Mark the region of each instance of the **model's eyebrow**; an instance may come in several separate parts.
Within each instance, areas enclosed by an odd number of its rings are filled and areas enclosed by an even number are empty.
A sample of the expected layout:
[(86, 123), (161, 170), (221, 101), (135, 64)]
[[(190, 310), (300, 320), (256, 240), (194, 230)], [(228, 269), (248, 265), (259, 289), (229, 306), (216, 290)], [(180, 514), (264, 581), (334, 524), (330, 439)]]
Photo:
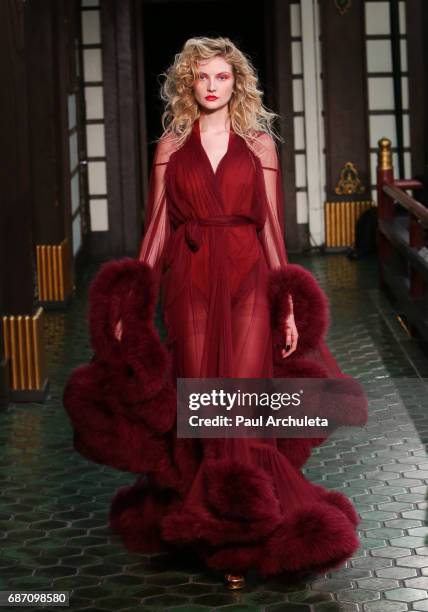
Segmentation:
[[(216, 74), (216, 76), (222, 74), (231, 74), (231, 72), (226, 70), (219, 72)], [(207, 74), (207, 73), (203, 71), (199, 71), (199, 74)]]

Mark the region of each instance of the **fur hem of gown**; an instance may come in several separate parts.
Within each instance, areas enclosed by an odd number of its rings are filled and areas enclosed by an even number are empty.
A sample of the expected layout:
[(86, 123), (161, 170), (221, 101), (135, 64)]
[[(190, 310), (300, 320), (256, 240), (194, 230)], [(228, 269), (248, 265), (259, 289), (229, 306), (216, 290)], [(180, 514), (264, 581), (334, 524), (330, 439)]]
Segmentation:
[[(94, 354), (90, 363), (79, 366), (72, 373), (64, 389), (63, 403), (72, 424), (75, 450), (89, 460), (139, 475), (135, 483), (119, 489), (113, 498), (109, 515), (109, 526), (120, 534), (126, 547), (130, 550), (149, 553), (189, 546), (213, 569), (236, 572), (256, 569), (264, 576), (286, 572), (322, 572), (338, 567), (355, 552), (359, 545), (356, 529), (359, 519), (351, 501), (340, 492), (326, 489), (307, 480), (300, 470), (310, 455), (313, 447), (322, 443), (326, 438), (278, 438), (275, 447), (246, 439), (250, 455), (250, 463), (226, 458), (218, 451), (218, 440), (176, 438), (176, 390), (170, 375), (171, 359), (153, 324), (158, 288), (151, 267), (130, 257), (104, 263), (90, 286), (88, 320)], [(332, 377), (321, 362), (310, 359), (324, 342), (329, 322), (327, 298), (312, 275), (300, 265), (290, 264), (270, 272), (268, 290), (273, 333), (274, 377)], [(356, 380), (338, 371), (334, 376), (347, 379), (350, 393), (341, 395), (343, 422), (363, 426), (367, 420), (367, 400)], [(299, 336), (298, 349), (284, 361), (280, 356), (282, 322), (287, 314), (289, 292), (293, 297), (294, 313)], [(116, 341), (113, 327), (120, 317), (122, 321), (122, 340)]]

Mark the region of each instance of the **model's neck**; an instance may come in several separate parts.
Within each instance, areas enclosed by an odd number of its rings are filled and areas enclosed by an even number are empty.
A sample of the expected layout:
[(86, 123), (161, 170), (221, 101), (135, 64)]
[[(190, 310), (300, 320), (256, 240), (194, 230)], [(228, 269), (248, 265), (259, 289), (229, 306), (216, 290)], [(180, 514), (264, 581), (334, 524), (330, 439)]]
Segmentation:
[(228, 112), (218, 112), (206, 113), (202, 111), (199, 118), (199, 127), (201, 132), (210, 132), (214, 133), (227, 132), (230, 130), (230, 117)]

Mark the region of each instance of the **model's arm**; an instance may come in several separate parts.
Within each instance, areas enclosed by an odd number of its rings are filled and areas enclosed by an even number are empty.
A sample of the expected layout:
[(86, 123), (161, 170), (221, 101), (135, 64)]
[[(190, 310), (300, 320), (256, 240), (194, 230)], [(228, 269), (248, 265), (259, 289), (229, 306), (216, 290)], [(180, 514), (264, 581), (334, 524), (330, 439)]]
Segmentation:
[(264, 133), (259, 136), (257, 144), (257, 152), (261, 163), (263, 175), (263, 185), (259, 188), (262, 191), (261, 196), (265, 201), (265, 205), (267, 213), (264, 227), (259, 234), (270, 270), (286, 266), (288, 262), (284, 240), (284, 225), (283, 196), (281, 170), (276, 146), (273, 140), (269, 134)]
[(138, 255), (139, 261), (146, 263), (153, 268), (156, 276), (161, 274), (163, 257), (166, 245), (170, 236), (170, 225), (167, 207), (167, 198), (165, 184), (165, 175), (169, 158), (173, 150), (173, 146), (170, 138), (158, 142), (156, 148), (152, 167), (150, 175), (145, 220), (144, 232)]
[[(261, 163), (263, 175), (262, 186), (259, 187), (267, 211), (265, 224), (259, 235), (270, 271), (284, 268), (289, 264), (284, 241), (284, 222), (282, 178), (278, 152), (275, 143), (270, 135), (265, 132), (258, 136), (257, 153)], [(287, 356), (296, 350), (298, 334), (294, 319), (292, 294), (288, 294), (289, 315), (284, 322), (284, 331), (285, 347), (282, 353), (283, 357)]]
[[(139, 250), (138, 260), (147, 264), (152, 268), (155, 282), (158, 283), (162, 273), (163, 258), (170, 235), (170, 225), (167, 207), (167, 197), (165, 183), (165, 173), (170, 156), (174, 150), (174, 143), (170, 136), (157, 143), (153, 163), (150, 174), (143, 236)], [(121, 323), (119, 319), (115, 329), (116, 338), (120, 339), (122, 331)]]

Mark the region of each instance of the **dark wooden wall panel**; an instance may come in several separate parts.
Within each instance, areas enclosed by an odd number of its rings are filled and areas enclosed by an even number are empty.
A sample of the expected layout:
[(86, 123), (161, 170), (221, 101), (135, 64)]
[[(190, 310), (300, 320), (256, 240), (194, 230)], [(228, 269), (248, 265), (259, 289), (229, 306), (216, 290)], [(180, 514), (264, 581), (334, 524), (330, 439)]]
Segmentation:
[(289, 0), (274, 0), (269, 7), (272, 24), (273, 39), (266, 41), (267, 53), (273, 60), (273, 71), (276, 97), (275, 110), (281, 115), (280, 130), (284, 141), (281, 145), (281, 161), (284, 197), (285, 201), (285, 214), (284, 219), (287, 251), (292, 252), (300, 251), (302, 247), (302, 237), (298, 231), (296, 203), (294, 140), (293, 103), (293, 90), (291, 56), (291, 39), (290, 6)]
[[(135, 12), (135, 28), (137, 89), (138, 123), (136, 133), (138, 140), (139, 161), (140, 165), (139, 180), (139, 193), (141, 194), (142, 202), (146, 202), (148, 195), (149, 171), (148, 160), (146, 150), (146, 145), (148, 138), (147, 127), (146, 106), (145, 102), (146, 98), (146, 75), (144, 59), (144, 34), (143, 30), (144, 10), (144, 6), (142, 0), (134, 0)], [(140, 207), (139, 219), (140, 227), (143, 227), (143, 221), (144, 217), (142, 204)]]
[(63, 237), (61, 230), (62, 220), (59, 189), (57, 116), (59, 111), (55, 83), (56, 65), (58, 61), (56, 45), (56, 27), (51, 0), (33, 0), (27, 5), (26, 34), (26, 53), (28, 84), (28, 102), (30, 121), (29, 127), (32, 177), (32, 202), (33, 234), (35, 244), (54, 244), (60, 242)]
[(428, 116), (427, 112), (428, 106), (428, 4), (426, 0), (407, 0), (406, 6), (407, 26), (408, 72), (409, 99), (410, 133), (412, 176), (417, 177), (428, 176)]
[(77, 85), (75, 77), (75, 56), (74, 40), (78, 6), (75, 0), (63, 0), (59, 2), (52, 0), (33, 0), (26, 5), (25, 33), (30, 147), (32, 186), (31, 192), (33, 244), (60, 244), (66, 236), (71, 246), (72, 240), (70, 176), (70, 161), (68, 127), (68, 96)]
[(68, 130), (68, 94), (71, 93), (72, 75), (70, 68), (71, 60), (75, 61), (75, 52), (73, 42), (73, 12), (76, 8), (76, 2), (72, 0), (62, 0), (58, 3), (53, 0), (52, 9), (52, 22), (54, 34), (55, 61), (54, 66), (55, 118), (54, 116), (56, 139), (55, 162), (57, 198), (56, 206), (56, 235), (51, 239), (57, 244), (67, 237), (71, 245), (72, 243), (70, 172), (70, 156)]
[[(326, 196), (328, 201), (355, 199), (371, 199), (370, 183), (367, 88), (364, 22), (364, 1), (352, 2), (346, 13), (341, 15), (336, 7), (334, 0), (326, 0), (321, 2), (322, 61), (326, 159)], [(354, 163), (359, 173), (362, 183), (366, 189), (364, 193), (348, 196), (336, 195), (334, 189), (339, 178), (339, 173), (347, 161)]]
[(0, 149), (0, 184), (1, 206), (0, 241), (0, 312), (6, 315), (32, 313), (33, 301), (33, 283), (31, 226), (32, 220), (31, 203), (28, 98), (25, 61), (26, 57), (24, 19), (24, 12), (27, 8), (26, 4), (12, 0), (1, 0), (0, 5), (0, 76), (2, 87), (0, 99), (0, 130), (2, 141)]
[(138, 127), (138, 96), (135, 31), (135, 7), (132, 0), (104, 0), (101, 4), (101, 26), (103, 46), (103, 67), (107, 177), (109, 228), (107, 235), (98, 242), (95, 235), (92, 244), (92, 254), (97, 259), (104, 256), (136, 256), (141, 234), (141, 198), (140, 155)]

